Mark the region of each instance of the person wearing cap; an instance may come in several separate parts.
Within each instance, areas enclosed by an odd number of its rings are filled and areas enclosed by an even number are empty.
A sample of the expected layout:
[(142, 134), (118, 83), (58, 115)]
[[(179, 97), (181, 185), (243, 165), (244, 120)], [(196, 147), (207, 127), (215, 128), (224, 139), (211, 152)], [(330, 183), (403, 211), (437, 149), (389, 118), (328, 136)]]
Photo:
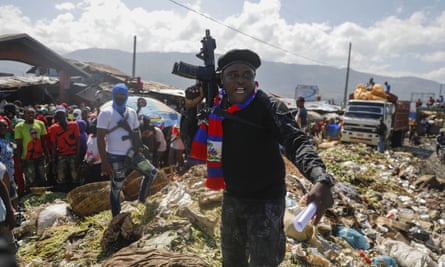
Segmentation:
[(305, 104), (305, 100), (304, 97), (300, 96), (301, 97), (298, 97), (296, 101), (297, 111), (295, 118), (301, 129), (306, 132), (307, 122), (307, 111), (304, 105)]
[(80, 150), (79, 155), (80, 161), (83, 161), (87, 148), (88, 130), (88, 124), (87, 120), (84, 120), (82, 116), (82, 110), (79, 108), (75, 108), (73, 111), (73, 119), (78, 125), (80, 133)]
[(72, 112), (73, 120), (77, 120), (76, 121), (81, 119), (81, 111), (82, 113), (81, 109), (77, 108), (74, 108)]
[(46, 186), (47, 182), (47, 177), (45, 167), (49, 159), (49, 154), (45, 140), (47, 133), (47, 129), (45, 125), (42, 121), (35, 119), (36, 112), (34, 108), (30, 106), (24, 108), (24, 121), (17, 123), (14, 132), (17, 145), (17, 154), (20, 159), (17, 163), (18, 169), (24, 173), (25, 177), (25, 192), (29, 192), (29, 187), (42, 186)]
[(193, 140), (190, 157), (206, 161), (208, 176), (204, 185), (213, 190), (223, 190), (221, 229), (221, 244), (223, 260), (223, 266), (278, 266), (284, 257), (286, 241), (284, 230), (284, 221), (286, 188), (285, 177), (286, 170), (280, 148), (282, 144), (286, 156), (314, 185), (305, 198), (308, 204), (313, 201), (318, 207), (313, 224), (318, 223), (327, 209), (334, 205), (331, 190), (334, 183), (332, 175), (328, 174), (324, 164), (284, 103), (257, 88), (258, 84), (255, 79), (257, 68), (262, 64), (259, 57), (254, 51), (243, 49), (235, 49), (229, 51), (218, 59), (218, 70), (221, 74), (221, 88), (215, 100), (215, 105), (208, 119), (208, 124), (201, 124)]
[(103, 175), (108, 175), (111, 180), (110, 200), (112, 216), (116, 216), (121, 212), (120, 197), (120, 193), (123, 189), (126, 176), (128, 170), (134, 169), (142, 174), (143, 176), (139, 191), (138, 201), (145, 202), (146, 197), (151, 184), (155, 178), (158, 171), (143, 155), (140, 150), (143, 150), (143, 146), (140, 140), (140, 132), (139, 128), (140, 124), (137, 114), (135, 110), (127, 106), (128, 94), (128, 87), (122, 83), (116, 83), (112, 89), (112, 104), (101, 108), (97, 121), (97, 143), (100, 156), (102, 160), (101, 170)]
[(68, 192), (75, 187), (80, 185), (81, 183), (78, 173), (80, 150), (80, 134), (79, 127), (76, 121), (68, 121), (66, 113), (68, 112), (64, 106), (61, 105), (56, 107), (54, 114), (55, 123), (50, 126), (48, 130), (51, 143), (51, 157), (53, 172), (55, 175), (56, 191), (64, 192)]

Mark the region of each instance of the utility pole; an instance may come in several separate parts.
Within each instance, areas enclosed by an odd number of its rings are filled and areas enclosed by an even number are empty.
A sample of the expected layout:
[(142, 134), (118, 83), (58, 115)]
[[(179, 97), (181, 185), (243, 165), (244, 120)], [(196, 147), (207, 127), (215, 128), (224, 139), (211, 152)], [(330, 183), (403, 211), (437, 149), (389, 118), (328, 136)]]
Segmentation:
[(349, 45), (348, 60), (346, 74), (346, 80), (345, 84), (344, 97), (342, 106), (343, 110), (345, 109), (347, 100), (348, 82), (349, 78), (350, 62), (351, 50), (352, 44), (350, 41)]
[(134, 37), (133, 52), (133, 56), (132, 71), (132, 78), (135, 78), (135, 72), (136, 56), (136, 34)]

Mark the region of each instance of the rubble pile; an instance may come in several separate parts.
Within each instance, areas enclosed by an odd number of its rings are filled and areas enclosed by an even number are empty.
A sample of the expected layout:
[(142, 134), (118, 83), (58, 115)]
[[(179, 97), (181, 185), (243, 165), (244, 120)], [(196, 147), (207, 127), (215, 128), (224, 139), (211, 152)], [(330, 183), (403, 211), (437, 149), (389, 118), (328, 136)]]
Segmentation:
[[(444, 167), (431, 162), (438, 160), (428, 156), (432, 153), (429, 147), (412, 149), (408, 147), (377, 153), (370, 147), (332, 142), (320, 144), (320, 155), (337, 180), (334, 190), (335, 206), (329, 211), (317, 227), (308, 224), (300, 234), (293, 228), (292, 218), (303, 208), (298, 201), (312, 186), (290, 162), (286, 160), (287, 175), (286, 179), (288, 191), (286, 202), (285, 230), (288, 237), (286, 259), (280, 266), (438, 266), (445, 263), (444, 249), (445, 245), (445, 218)], [(38, 205), (28, 207), (25, 215), (26, 221), (15, 230), (20, 246), (18, 254), (25, 266), (148, 266), (221, 266), (221, 253), (219, 247), (219, 229), (222, 193), (206, 189), (203, 184), (206, 176), (206, 169), (204, 165), (193, 166), (185, 175), (173, 180), (160, 191), (148, 198), (145, 204), (124, 200), (121, 215), (111, 220), (111, 214), (109, 210), (87, 217), (80, 217), (73, 213), (58, 215), (46, 225), (44, 229), (39, 229), (38, 220), (43, 211), (55, 205), (59, 210), (65, 199), (59, 195), (58, 200), (41, 204), (41, 199), (54, 193), (48, 192), (41, 196), (31, 196), (24, 201), (35, 201)]]

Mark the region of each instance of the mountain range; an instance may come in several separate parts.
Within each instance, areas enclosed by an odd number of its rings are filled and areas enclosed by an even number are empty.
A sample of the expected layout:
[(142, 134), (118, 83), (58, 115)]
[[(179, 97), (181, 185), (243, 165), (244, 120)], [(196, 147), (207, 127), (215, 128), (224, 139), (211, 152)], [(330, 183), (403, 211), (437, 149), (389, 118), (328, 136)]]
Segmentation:
[[(257, 72), (257, 79), (261, 89), (289, 98), (295, 98), (295, 86), (300, 85), (318, 85), (322, 100), (334, 100), (338, 105), (344, 100), (346, 83), (346, 69), (317, 65), (290, 64), (267, 61), (263, 61)], [(185, 53), (171, 52), (167, 53), (153, 52), (142, 52), (136, 53), (135, 68), (135, 76), (139, 76), (143, 79), (167, 84), (182, 89), (194, 84), (194, 80), (185, 78), (172, 74), (173, 64), (180, 61), (199, 66), (203, 66), (204, 62), (191, 53)], [(367, 83), (371, 77), (378, 83), (383, 84), (386, 80), (391, 86), (391, 92), (397, 95), (402, 100), (413, 100), (420, 98), (425, 101), (430, 95), (437, 99), (442, 92), (442, 85), (434, 81), (416, 77), (390, 77), (355, 71), (352, 63), (349, 73), (347, 96), (353, 92), (358, 83)], [(133, 58), (133, 53), (110, 49), (91, 48), (74, 51), (63, 56), (68, 58), (86, 62), (93, 62), (112, 66), (130, 75), (132, 74)], [(0, 62), (0, 73), (4, 65)]]
[[(307, 85), (318, 85), (322, 99), (332, 99), (336, 103), (341, 103), (344, 99), (346, 79), (346, 69), (315, 65), (288, 64), (263, 60), (261, 67), (257, 71), (257, 79), (262, 89), (290, 98), (295, 98), (295, 87), (300, 84)], [(183, 89), (193, 84), (193, 80), (174, 75), (172, 71), (174, 63), (181, 61), (195, 65), (204, 65), (203, 61), (191, 53), (173, 53), (144, 52), (136, 54), (135, 67), (135, 76), (139, 76), (144, 80), (150, 80), (167, 84)], [(399, 96), (400, 100), (410, 100), (420, 98), (425, 101), (430, 95), (436, 98), (442, 93), (441, 84), (430, 80), (414, 77), (397, 77), (383, 76), (356, 71), (351, 67), (349, 73), (347, 96), (353, 92), (358, 83), (367, 83), (371, 77), (378, 83), (383, 84), (386, 80), (391, 86), (391, 92)], [(133, 53), (116, 50), (91, 48), (93, 49), (78, 50), (65, 55), (65, 57), (78, 60), (106, 64), (113, 66), (128, 74), (132, 74)]]

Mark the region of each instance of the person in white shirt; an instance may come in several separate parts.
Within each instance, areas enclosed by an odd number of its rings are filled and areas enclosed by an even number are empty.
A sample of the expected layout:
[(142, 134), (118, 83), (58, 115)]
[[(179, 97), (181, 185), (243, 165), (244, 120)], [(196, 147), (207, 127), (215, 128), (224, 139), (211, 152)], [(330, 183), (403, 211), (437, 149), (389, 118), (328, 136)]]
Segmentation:
[(143, 179), (140, 187), (138, 199), (140, 202), (144, 202), (151, 184), (157, 175), (158, 171), (143, 155), (140, 151), (144, 149), (140, 138), (139, 121), (136, 111), (126, 105), (128, 98), (128, 87), (122, 83), (118, 83), (112, 89), (112, 105), (101, 108), (97, 121), (97, 143), (100, 156), (102, 161), (101, 170), (103, 175), (109, 175), (111, 179), (110, 199), (112, 215), (114, 217), (121, 212), (120, 193), (122, 191), (127, 173), (130, 168), (134, 169), (143, 174)]
[(100, 155), (97, 144), (97, 130), (96, 121), (93, 121), (90, 126), (89, 129), (90, 134), (88, 135), (87, 144), (87, 149), (84, 158), (84, 162), (86, 166), (83, 177), (85, 183), (95, 182), (100, 181), (104, 181), (108, 180), (108, 177), (102, 175), (101, 170), (101, 165), (102, 161)]

